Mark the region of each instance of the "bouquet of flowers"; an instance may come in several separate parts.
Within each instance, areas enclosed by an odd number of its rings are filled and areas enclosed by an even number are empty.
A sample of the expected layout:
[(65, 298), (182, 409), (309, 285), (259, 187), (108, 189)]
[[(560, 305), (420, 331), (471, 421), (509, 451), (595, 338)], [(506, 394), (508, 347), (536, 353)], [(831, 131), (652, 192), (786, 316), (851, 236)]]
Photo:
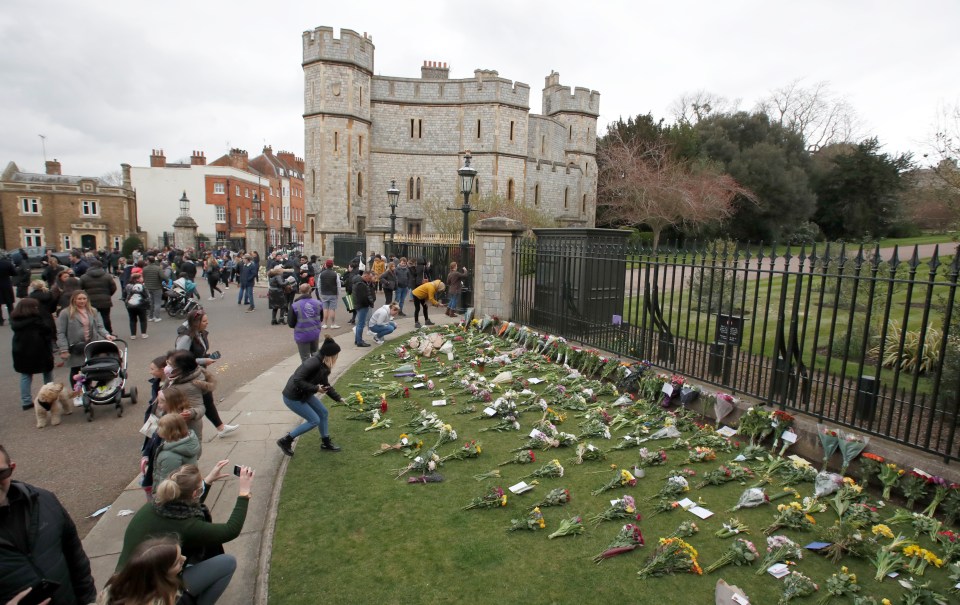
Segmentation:
[(729, 511), (732, 512), (744, 508), (754, 508), (770, 501), (768, 497), (762, 488), (747, 488), (741, 495), (737, 504)]
[(418, 472), (422, 474), (431, 473), (442, 463), (440, 457), (431, 449), (417, 456), (405, 468), (398, 469), (397, 479), (411, 471)]
[(732, 537), (741, 533), (749, 533), (748, 527), (741, 521), (737, 518), (730, 518), (727, 523), (723, 523), (721, 528), (715, 532), (716, 537), (727, 538)]
[(639, 437), (633, 434), (627, 434), (621, 438), (621, 441), (616, 445), (611, 448), (614, 451), (618, 451), (634, 447), (637, 447), (640, 442)]
[(543, 529), (546, 525), (542, 514), (539, 508), (535, 508), (528, 512), (526, 517), (518, 519), (511, 519), (511, 525), (506, 531), (511, 531), (525, 530), (534, 531), (538, 529)]
[(738, 433), (749, 438), (750, 445), (756, 445), (763, 441), (772, 431), (771, 416), (770, 412), (762, 408), (754, 406), (749, 408), (740, 419), (740, 423), (738, 429)]
[(611, 506), (604, 511), (596, 515), (589, 520), (596, 525), (604, 521), (622, 519), (636, 515), (636, 506), (634, 498), (629, 495), (624, 495), (619, 499), (612, 501)]
[(490, 508), (505, 507), (507, 503), (507, 496), (500, 487), (491, 487), (486, 493), (473, 499), (468, 505), (464, 506), (461, 510), (468, 510), (480, 508)]
[(754, 561), (758, 559), (759, 555), (753, 543), (746, 539), (738, 538), (731, 543), (730, 546), (719, 559), (705, 569), (703, 573), (708, 574), (727, 565), (732, 564), (739, 566), (747, 566), (752, 565)]
[(605, 550), (594, 557), (593, 561), (598, 564), (606, 559), (635, 550), (637, 548), (644, 545), (644, 540), (640, 528), (633, 524), (626, 524), (620, 530), (613, 540), (608, 545)]
[(868, 452), (862, 454), (860, 462), (860, 472), (861, 486), (867, 487), (871, 478), (879, 475), (884, 464), (885, 460), (882, 456)]
[(951, 488), (947, 481), (941, 477), (937, 476), (933, 476), (928, 479), (928, 483), (934, 488), (934, 494), (931, 502), (923, 512), (924, 515), (933, 516), (940, 505), (946, 497)]
[(953, 592), (960, 593), (960, 562), (955, 562), (950, 565), (949, 570), (950, 568), (949, 579), (956, 584), (954, 584)]
[(536, 457), (534, 451), (525, 449), (516, 454), (513, 459), (501, 463), (497, 466), (504, 466), (510, 464), (526, 464), (536, 462)]
[(909, 559), (907, 567), (911, 573), (923, 577), (926, 567), (931, 564), (938, 568), (942, 567), (944, 561), (935, 555), (936, 554), (929, 550), (918, 546), (914, 544), (906, 547), (903, 551), (903, 555)]
[(841, 475), (845, 474), (849, 465), (865, 448), (869, 442), (869, 437), (856, 434), (851, 432), (841, 431), (838, 445), (842, 455), (842, 462), (840, 470)]
[(772, 524), (764, 530), (764, 534), (769, 536), (774, 532), (782, 528), (787, 528), (804, 531), (810, 530), (815, 523), (814, 518), (809, 514), (805, 512), (800, 502), (794, 501), (787, 504), (781, 504), (777, 506), (777, 514)]
[(672, 375), (664, 385), (664, 386), (668, 385), (673, 388), (668, 391), (663, 389), (660, 405), (663, 408), (668, 408), (670, 405), (670, 401), (675, 397), (679, 397), (680, 393), (685, 381), (684, 377), (680, 375)]
[(892, 572), (901, 569), (907, 561), (896, 551), (881, 548), (870, 560), (874, 565), (876, 569), (875, 580), (881, 582)]
[(423, 444), (422, 440), (415, 440), (405, 433), (402, 433), (399, 437), (399, 441), (394, 444), (388, 444), (382, 443), (379, 450), (374, 452), (372, 456), (377, 456), (389, 451), (402, 451), (406, 453), (420, 449)]
[(910, 473), (906, 474), (901, 478), (900, 485), (900, 489), (902, 493), (907, 500), (906, 509), (913, 509), (917, 500), (921, 500), (927, 496), (928, 490), (928, 483), (926, 478), (915, 471), (911, 471)]
[(880, 467), (879, 477), (883, 487), (882, 498), (888, 501), (891, 497), (891, 492), (893, 487), (897, 486), (905, 470), (899, 468), (896, 464), (890, 463), (886, 463)]
[(556, 488), (547, 493), (544, 499), (529, 508), (538, 508), (554, 506), (562, 506), (571, 501), (571, 496), (569, 490), (565, 488)]
[(778, 562), (795, 561), (802, 559), (803, 555), (802, 548), (796, 543), (784, 535), (767, 536), (767, 544), (766, 553), (759, 566), (756, 575), (762, 575), (769, 567)]
[(637, 572), (640, 578), (657, 577), (670, 574), (687, 572), (702, 575), (703, 571), (697, 560), (698, 553), (691, 545), (680, 538), (665, 538), (659, 540), (658, 546), (643, 568)]
[(695, 487), (695, 489), (700, 489), (708, 485), (722, 485), (728, 482), (737, 481), (744, 481), (753, 473), (747, 468), (734, 463), (727, 465), (721, 465), (716, 469), (709, 471), (703, 475), (702, 480)]
[(458, 437), (456, 430), (449, 424), (442, 424), (439, 431), (439, 435), (436, 443), (433, 448), (435, 450), (444, 444), (456, 441)]
[(594, 438), (599, 438), (610, 439), (611, 435), (609, 427), (605, 423), (598, 419), (594, 418), (584, 423), (581, 432), (578, 436), (579, 439)]
[(558, 537), (580, 534), (584, 533), (584, 528), (581, 516), (575, 516), (568, 519), (562, 520), (559, 528), (548, 536), (548, 539), (552, 539)]
[[(775, 451), (784, 433), (793, 427), (795, 420), (794, 416), (782, 410), (775, 410), (771, 415), (771, 425), (773, 430), (774, 438), (773, 444), (771, 448), (771, 452)], [(783, 448), (780, 452), (781, 457), (790, 443), (785, 442)]]
[(810, 595), (819, 590), (819, 586), (806, 576), (793, 570), (783, 581), (783, 590), (779, 605), (785, 605), (795, 598), (801, 598)]
[(667, 478), (666, 483), (657, 493), (647, 498), (648, 501), (658, 498), (663, 499), (675, 498), (685, 492), (689, 491), (689, 483), (686, 477), (687, 475), (683, 472), (671, 475)]
[(363, 429), (365, 432), (377, 429), (381, 429), (390, 428), (392, 425), (392, 421), (390, 418), (382, 419), (381, 417), (380, 410), (376, 410), (376, 411), (371, 420), (371, 424)]
[(689, 462), (693, 463), (698, 462), (712, 461), (716, 459), (716, 454), (712, 448), (698, 446), (688, 451)]
[(960, 484), (952, 483), (942, 504), (942, 510), (944, 514), (944, 523), (947, 525), (953, 525), (958, 517), (960, 517)]
[(715, 419), (718, 425), (724, 417), (725, 417), (734, 409), (735, 399), (729, 394), (717, 392), (714, 396), (715, 401), (714, 406)]
[(617, 474), (606, 484), (590, 493), (595, 496), (606, 491), (614, 489), (621, 486), (635, 486), (637, 482), (636, 478), (628, 471), (623, 468), (615, 473)]
[(840, 437), (837, 431), (829, 428), (822, 424), (818, 424), (817, 429), (819, 438), (824, 451), (823, 468), (825, 470), (830, 458), (840, 445)]
[(685, 538), (690, 537), (699, 532), (699, 528), (694, 521), (684, 521), (670, 534), (663, 539), (678, 538)]
[(476, 440), (472, 440), (465, 443), (461, 448), (456, 451), (441, 458), (441, 463), (451, 460), (461, 460), (469, 458), (476, 458), (482, 453), (481, 445)]
[(657, 466), (665, 464), (667, 460), (667, 455), (664, 449), (653, 452), (644, 447), (639, 449), (639, 467), (644, 468), (652, 466)]
[(822, 471), (815, 477), (815, 496), (820, 497), (835, 493), (843, 484), (843, 477), (837, 474)]
[(857, 583), (857, 578), (855, 574), (851, 573), (847, 567), (842, 566), (839, 573), (834, 573), (827, 581), (825, 585), (825, 595), (819, 600), (819, 605), (825, 605), (835, 596), (840, 597), (854, 595), (860, 591), (860, 587)]
[(563, 477), (564, 473), (564, 468), (557, 459), (553, 459), (548, 463), (537, 470), (521, 478), (521, 480), (529, 478), (535, 478), (552, 477), (556, 478)]
[(494, 432), (520, 431), (520, 424), (514, 414), (507, 414), (500, 419), (500, 421), (495, 424), (479, 429), (479, 432), (496, 431)]
[(793, 459), (790, 463), (781, 468), (778, 472), (782, 486), (791, 486), (806, 482), (814, 483), (817, 475), (816, 469), (805, 460), (801, 459)]
[(493, 478), (499, 479), (501, 476), (499, 469), (494, 469), (494, 470), (478, 474), (472, 476), (477, 481), (482, 481)]
[(581, 464), (586, 460), (603, 460), (607, 457), (601, 449), (589, 443), (585, 444), (581, 443), (576, 447), (576, 457), (572, 459), (575, 464)]
[(894, 515), (887, 520), (887, 523), (893, 525), (901, 525), (909, 523), (914, 530), (914, 539), (918, 538), (920, 534), (925, 533), (930, 536), (931, 540), (936, 540), (936, 534), (942, 527), (941, 522), (931, 517), (918, 513), (913, 513), (908, 510), (898, 509)]
[(943, 548), (944, 553), (942, 558), (945, 564), (953, 561), (960, 552), (960, 534), (947, 530), (936, 533), (936, 540)]

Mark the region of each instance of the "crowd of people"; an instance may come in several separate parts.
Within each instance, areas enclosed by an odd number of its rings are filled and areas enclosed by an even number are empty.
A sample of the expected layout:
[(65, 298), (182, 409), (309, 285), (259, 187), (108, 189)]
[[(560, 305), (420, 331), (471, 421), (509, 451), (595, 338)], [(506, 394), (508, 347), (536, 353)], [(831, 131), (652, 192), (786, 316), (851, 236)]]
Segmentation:
[[(34, 590), (45, 595), (53, 604), (215, 603), (227, 587), (236, 567), (236, 559), (223, 551), (223, 544), (238, 537), (246, 516), (255, 472), (248, 467), (236, 467), (234, 473), (222, 473), (229, 460), (217, 461), (205, 478), (201, 471), (203, 417), (209, 420), (221, 437), (241, 427), (223, 423), (215, 403), (216, 378), (211, 369), (220, 356), (211, 346), (209, 313), (198, 305), (179, 327), (172, 347), (149, 363), (150, 398), (144, 414), (143, 441), (139, 454), (142, 487), (147, 502), (134, 514), (126, 532), (116, 571), (98, 595), (74, 523), (52, 493), (11, 478), (17, 465), (0, 444), (0, 603), (16, 603)], [(0, 307), (6, 306), (11, 323), (14, 367), (19, 376), (22, 409), (35, 408), (33, 375), (40, 374), (44, 383), (52, 383), (55, 367), (69, 368), (67, 391), (76, 395), (87, 343), (113, 340), (119, 337), (111, 316), (113, 307), (122, 305), (128, 313), (129, 339), (148, 338), (148, 324), (161, 321), (160, 313), (173, 289), (200, 300), (195, 282), (205, 278), (212, 301), (236, 284), (239, 304), (256, 311), (253, 289), (260, 277), (260, 256), (219, 250), (199, 256), (190, 250), (165, 249), (134, 253), (131, 259), (71, 251), (69, 263), (63, 265), (52, 255), (45, 260), (38, 279), (21, 277), (22, 263), (0, 254)], [(341, 351), (329, 332), (336, 329), (338, 308), (342, 303), (351, 315), (355, 346), (368, 347), (367, 334), (379, 345), (394, 331), (407, 303), (413, 302), (415, 326), (432, 325), (427, 308), (440, 306), (443, 292), (450, 294), (445, 313), (454, 315), (466, 270), (451, 264), (446, 279), (440, 279), (428, 260), (356, 255), (345, 270), (336, 270), (333, 260), (277, 253), (268, 256), (265, 269), (271, 324), (290, 326), (301, 361), (280, 395), (285, 406), (305, 420), (276, 442), (284, 454), (292, 457), (296, 438), (317, 427), (323, 452), (340, 451), (331, 438), (322, 396), (341, 401), (328, 379)], [(238, 492), (234, 509), (227, 523), (214, 523), (204, 501), (212, 483), (236, 475)]]

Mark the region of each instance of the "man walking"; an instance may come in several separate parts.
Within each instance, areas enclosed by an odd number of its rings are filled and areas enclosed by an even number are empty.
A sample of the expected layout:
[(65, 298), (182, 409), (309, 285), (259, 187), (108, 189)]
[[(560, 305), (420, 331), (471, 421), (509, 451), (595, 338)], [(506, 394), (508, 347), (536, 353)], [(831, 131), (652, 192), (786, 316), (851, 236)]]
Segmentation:
[(148, 264), (143, 269), (142, 274), (144, 286), (147, 290), (150, 302), (149, 317), (150, 321), (157, 322), (161, 321), (160, 312), (162, 301), (162, 268), (155, 254), (147, 257)]
[(248, 255), (244, 257), (243, 263), (240, 269), (240, 275), (239, 280), (240, 290), (238, 294), (238, 304), (247, 304), (248, 308), (245, 312), (253, 312), (255, 309), (253, 289), (257, 273), (257, 266), (253, 261), (251, 256)]
[(87, 293), (90, 305), (100, 313), (104, 327), (108, 333), (113, 334), (111, 318), (112, 298), (117, 290), (116, 280), (103, 269), (101, 261), (97, 260), (91, 260), (87, 271), (80, 279), (80, 287)]
[(51, 602), (55, 604), (70, 605), (84, 605), (95, 602), (97, 596), (88, 558), (84, 551), (74, 523), (53, 493), (10, 478), (17, 467), (0, 444), (0, 554), (0, 603), (6, 603), (25, 589), (38, 585), (44, 579), (61, 584)]
[(333, 270), (334, 262), (332, 259), (328, 259), (324, 263), (325, 267), (319, 274), (316, 279), (319, 294), (319, 298), (323, 306), (323, 322), (322, 329), (338, 329), (340, 326), (336, 324), (336, 319), (337, 299), (339, 295), (339, 275)]
[(367, 326), (367, 320), (370, 309), (374, 306), (376, 300), (375, 295), (375, 291), (372, 284), (373, 280), (373, 276), (372, 272), (368, 270), (363, 272), (360, 280), (356, 281), (353, 287), (353, 296), (356, 313), (355, 340), (355, 345), (359, 347), (369, 347), (371, 345), (363, 340), (363, 333)]

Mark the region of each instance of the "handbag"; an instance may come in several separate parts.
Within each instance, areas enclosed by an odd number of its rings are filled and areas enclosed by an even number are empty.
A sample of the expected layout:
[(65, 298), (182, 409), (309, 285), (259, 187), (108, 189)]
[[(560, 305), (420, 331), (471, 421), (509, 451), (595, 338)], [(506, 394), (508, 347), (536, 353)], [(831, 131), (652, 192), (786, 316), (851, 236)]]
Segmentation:
[(71, 355), (83, 355), (85, 348), (88, 343), (85, 341), (80, 342), (69, 345), (68, 349)]
[(159, 418), (154, 414), (150, 414), (147, 419), (139, 430), (141, 434), (148, 438), (152, 436), (157, 429)]
[(352, 294), (348, 294), (341, 298), (347, 311), (352, 312), (355, 310), (355, 303)]

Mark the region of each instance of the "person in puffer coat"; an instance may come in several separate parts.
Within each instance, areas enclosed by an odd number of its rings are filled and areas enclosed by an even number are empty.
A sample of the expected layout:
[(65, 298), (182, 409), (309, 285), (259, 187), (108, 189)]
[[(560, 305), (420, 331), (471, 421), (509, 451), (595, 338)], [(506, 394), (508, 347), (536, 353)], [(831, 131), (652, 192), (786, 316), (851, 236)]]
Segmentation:
[(153, 485), (158, 485), (173, 472), (182, 466), (188, 464), (197, 464), (201, 451), (201, 445), (198, 437), (194, 431), (189, 429), (184, 418), (179, 413), (170, 413), (161, 417), (158, 424), (157, 433), (162, 440), (155, 451), (153, 467)]
[(111, 299), (117, 290), (117, 284), (114, 278), (104, 270), (100, 261), (94, 260), (90, 262), (90, 267), (80, 279), (80, 287), (87, 293), (91, 307), (95, 308), (99, 312), (104, 327), (108, 333), (113, 334), (110, 312), (113, 304)]
[[(286, 296), (284, 290), (285, 284), (283, 275), (284, 269), (281, 265), (277, 265), (268, 271), (268, 305), (271, 310), (271, 325), (277, 325), (285, 322), (286, 310)], [(278, 311), (280, 316), (278, 321)]]

